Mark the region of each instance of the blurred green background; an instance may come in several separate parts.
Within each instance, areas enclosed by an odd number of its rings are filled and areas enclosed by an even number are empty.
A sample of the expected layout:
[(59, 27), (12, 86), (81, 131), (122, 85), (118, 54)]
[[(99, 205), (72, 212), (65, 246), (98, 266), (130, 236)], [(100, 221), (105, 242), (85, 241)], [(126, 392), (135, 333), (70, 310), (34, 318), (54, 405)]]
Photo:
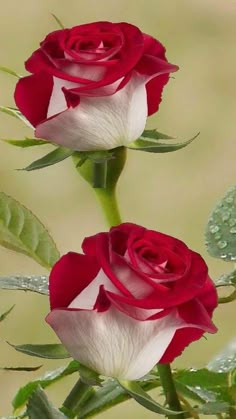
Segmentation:
[[(0, 63), (24, 74), (24, 61), (48, 32), (58, 28), (50, 13), (56, 14), (67, 27), (98, 20), (128, 21), (162, 41), (166, 47), (169, 61), (179, 65), (180, 69), (166, 87), (159, 113), (149, 119), (148, 126), (176, 136), (180, 139), (186, 139), (201, 131), (200, 137), (190, 146), (173, 154), (155, 155), (136, 152), (129, 152), (127, 165), (119, 184), (119, 197), (123, 218), (178, 237), (204, 256), (209, 264), (211, 276), (216, 279), (222, 272), (231, 270), (231, 265), (208, 257), (204, 245), (204, 228), (209, 212), (228, 187), (234, 184), (236, 175), (235, 164), (235, 102), (236, 92), (235, 73), (236, 63), (235, 46), (236, 32), (235, 28), (236, 4), (234, 0), (128, 0), (23, 0), (19, 3), (0, 0)], [(70, 250), (79, 251), (82, 238), (105, 228), (102, 215), (96, 206), (93, 193), (76, 173), (70, 160), (44, 170), (28, 173), (14, 170), (23, 167), (41, 156), (47, 149), (20, 150), (1, 143), (1, 190), (14, 197), (32, 210), (48, 226), (62, 254)], [(17, 304), (8, 319), (1, 323), (0, 366), (39, 365), (41, 360), (17, 353), (7, 345), (5, 341), (17, 344), (57, 342), (56, 337), (43, 320), (49, 308), (46, 297), (20, 292), (0, 291), (0, 313), (6, 310), (13, 304)], [(219, 333), (191, 345), (175, 363), (176, 366), (203, 366), (226, 343), (236, 335), (234, 316), (236, 307), (233, 303), (219, 307), (214, 319), (219, 329)], [(10, 402), (18, 387), (49, 369), (59, 367), (60, 361), (47, 361), (38, 373), (17, 373), (0, 371), (0, 415), (10, 414)], [(16, 273), (44, 273), (43, 269), (28, 258), (2, 248), (0, 252), (1, 275)], [(0, 118), (0, 138), (21, 138), (32, 133), (14, 119), (2, 114)], [(118, 418), (121, 414), (134, 418), (154, 418), (154, 414), (138, 406), (132, 401), (102, 415), (103, 418)], [(14, 77), (0, 74), (0, 105), (13, 105)], [(74, 376), (48, 390), (52, 400), (59, 405), (74, 381)]]

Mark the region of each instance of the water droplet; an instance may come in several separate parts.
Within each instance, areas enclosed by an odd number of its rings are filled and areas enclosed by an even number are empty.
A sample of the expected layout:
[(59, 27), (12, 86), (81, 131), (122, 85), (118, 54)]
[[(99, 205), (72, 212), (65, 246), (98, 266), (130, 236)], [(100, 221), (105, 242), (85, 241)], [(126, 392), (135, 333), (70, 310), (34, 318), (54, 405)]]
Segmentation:
[(227, 242), (224, 240), (218, 242), (218, 246), (220, 249), (224, 249), (227, 245)]
[(232, 196), (228, 196), (225, 200), (226, 202), (230, 204), (234, 202), (234, 198)]
[(235, 234), (236, 234), (236, 225), (234, 228), (233, 226), (230, 230), (230, 233)]
[(229, 226), (231, 226), (231, 227), (235, 225), (236, 223), (236, 219), (234, 218), (233, 218), (229, 220)]
[(220, 230), (219, 226), (215, 225), (211, 225), (209, 228), (209, 229), (212, 234), (216, 233)]
[(222, 259), (226, 259), (227, 258), (227, 254), (221, 254), (220, 257)]
[(224, 222), (229, 220), (230, 216), (231, 215), (229, 211), (224, 211), (226, 212), (222, 213), (222, 219)]
[(216, 233), (214, 236), (215, 240), (217, 240), (221, 239), (221, 234), (220, 233)]

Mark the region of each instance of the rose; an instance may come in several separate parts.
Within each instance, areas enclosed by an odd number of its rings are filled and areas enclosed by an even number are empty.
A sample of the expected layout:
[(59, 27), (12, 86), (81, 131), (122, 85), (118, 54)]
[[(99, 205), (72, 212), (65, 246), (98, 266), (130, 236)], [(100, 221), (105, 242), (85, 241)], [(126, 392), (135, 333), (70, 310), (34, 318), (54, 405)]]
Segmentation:
[(141, 32), (137, 27), (127, 23), (96, 22), (56, 31), (49, 34), (26, 62), (25, 67), (32, 75), (20, 79), (15, 89), (15, 101), (20, 110), (36, 129), (35, 135), (66, 147), (81, 151), (90, 150), (109, 149), (128, 144), (138, 138), (144, 130), (147, 116), (152, 114), (158, 110), (164, 85), (168, 82), (170, 72), (176, 71), (178, 67), (169, 63), (165, 57), (165, 50), (161, 43), (150, 36)]
[(217, 297), (214, 285), (208, 275), (208, 269), (201, 256), (188, 248), (183, 242), (167, 235), (133, 224), (125, 223), (113, 228), (107, 233), (101, 233), (84, 239), (82, 247), (85, 254), (69, 253), (61, 258), (54, 266), (50, 275), (49, 286), (51, 310), (46, 319), (72, 356), (88, 367), (104, 375), (131, 380), (140, 378), (150, 371), (157, 362), (168, 363), (178, 356), (189, 343), (200, 338), (204, 332), (215, 333), (216, 329), (211, 319), (213, 311), (217, 305)]

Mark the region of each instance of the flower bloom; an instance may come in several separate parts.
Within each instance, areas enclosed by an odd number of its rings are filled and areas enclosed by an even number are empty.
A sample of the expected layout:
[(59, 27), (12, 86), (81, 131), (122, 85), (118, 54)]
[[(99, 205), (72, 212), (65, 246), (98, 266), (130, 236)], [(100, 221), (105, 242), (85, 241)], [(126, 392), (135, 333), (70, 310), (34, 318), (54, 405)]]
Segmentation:
[(214, 285), (208, 275), (208, 269), (202, 257), (188, 248), (184, 243), (177, 239), (134, 224), (126, 223), (111, 228), (110, 232), (98, 234), (84, 239), (82, 247), (85, 254), (69, 253), (61, 258), (54, 266), (50, 275), (49, 286), (51, 310), (46, 319), (73, 358), (77, 359), (83, 364), (103, 375), (129, 380), (139, 379), (149, 372), (157, 362), (168, 363), (178, 356), (189, 343), (198, 339), (206, 332), (213, 333), (217, 330), (211, 320), (213, 311), (217, 305), (217, 297)]
[(70, 29), (58, 30), (48, 34), (40, 46), (25, 63), (26, 70), (33, 74), (19, 80), (15, 92), (15, 101), (20, 110), (36, 129), (35, 135), (71, 149), (82, 151), (109, 149), (129, 144), (140, 136), (144, 129), (147, 117), (158, 110), (164, 85), (168, 82), (170, 72), (176, 71), (178, 67), (169, 63), (165, 56), (165, 49), (160, 42), (148, 35), (143, 33), (136, 27), (127, 23), (96, 22), (77, 26)]

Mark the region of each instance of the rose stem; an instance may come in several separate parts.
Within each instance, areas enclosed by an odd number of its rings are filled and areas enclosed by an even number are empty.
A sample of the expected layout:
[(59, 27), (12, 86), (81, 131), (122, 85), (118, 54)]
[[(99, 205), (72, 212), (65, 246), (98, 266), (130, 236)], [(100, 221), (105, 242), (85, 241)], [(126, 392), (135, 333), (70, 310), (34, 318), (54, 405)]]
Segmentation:
[[(166, 399), (166, 401), (168, 404), (169, 408), (175, 411), (182, 412), (181, 404), (180, 403), (175, 387), (171, 370), (170, 364), (158, 364), (158, 370), (161, 382)], [(184, 413), (177, 415), (168, 415), (168, 418), (176, 418), (183, 419), (185, 418)]]
[(69, 412), (74, 414), (73, 417), (74, 417), (79, 413), (79, 409), (82, 403), (84, 403), (94, 392), (94, 388), (89, 385), (85, 383), (80, 379), (76, 382), (76, 383), (67, 397), (64, 402), (62, 408), (65, 412), (69, 411)]
[(117, 225), (121, 223), (121, 219), (118, 206), (117, 203), (116, 194), (114, 189), (110, 190), (99, 188), (94, 190), (96, 191), (95, 192), (99, 202), (103, 210), (104, 215), (108, 225), (110, 227)]

